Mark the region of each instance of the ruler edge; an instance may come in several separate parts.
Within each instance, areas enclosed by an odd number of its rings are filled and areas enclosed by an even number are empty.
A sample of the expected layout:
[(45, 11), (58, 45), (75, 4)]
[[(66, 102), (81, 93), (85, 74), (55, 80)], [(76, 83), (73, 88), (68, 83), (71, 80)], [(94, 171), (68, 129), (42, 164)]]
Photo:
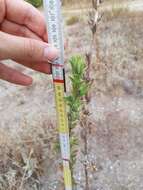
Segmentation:
[[(70, 177), (70, 184), (64, 184), (68, 186), (66, 187), (64, 187), (68, 190), (72, 190), (72, 179), (70, 167), (70, 141), (69, 133), (70, 132), (66, 133), (69, 141), (69, 151), (68, 149), (69, 155), (69, 160), (67, 161), (66, 161), (63, 157), (63, 154), (62, 156), (63, 164), (63, 168), (65, 163), (67, 162), (68, 166), (67, 165), (68, 171), (68, 180)], [(62, 64), (61, 64), (64, 70), (64, 50), (63, 35), (61, 24), (59, 21), (58, 26), (59, 24), (60, 37), (61, 35), (60, 44), (60, 48), (63, 53), (60, 53), (60, 58), (62, 62)], [(48, 15), (48, 9), (46, 5), (49, 0), (43, 0), (44, 7), (45, 11), (44, 9), (47, 25), (47, 33), (48, 31), (48, 27), (49, 19), (47, 19)], [(60, 20), (62, 16), (61, 9), (61, 2), (60, 0), (56, 0), (59, 1), (58, 11), (57, 15), (58, 14), (60, 18)], [(61, 133), (59, 130), (59, 138), (60, 140), (60, 135), (62, 135), (65, 133)], [(67, 179), (65, 179), (65, 175), (67, 174), (64, 173), (64, 183), (65, 181), (66, 183)], [(52, 67), (52, 71), (56, 65), (57, 64), (53, 64)], [(68, 126), (68, 116), (66, 113), (67, 124)], [(65, 109), (65, 110), (67, 114), (66, 104), (64, 105)], [(55, 85), (54, 78), (53, 76), (54, 87), (55, 89)], [(63, 169), (63, 173), (65, 170), (65, 169), (64, 167)], [(53, 40), (49, 40), (50, 43)], [(57, 120), (57, 125), (59, 125), (58, 122)], [(57, 118), (59, 114), (57, 113)], [(64, 88), (64, 84), (63, 82), (63, 86)], [(61, 147), (61, 143), (60, 141), (60, 145)], [(65, 81), (65, 76), (64, 79)], [(56, 92), (55, 95), (56, 97)], [(69, 130), (69, 125), (68, 128)], [(57, 112), (57, 108), (56, 111)]]

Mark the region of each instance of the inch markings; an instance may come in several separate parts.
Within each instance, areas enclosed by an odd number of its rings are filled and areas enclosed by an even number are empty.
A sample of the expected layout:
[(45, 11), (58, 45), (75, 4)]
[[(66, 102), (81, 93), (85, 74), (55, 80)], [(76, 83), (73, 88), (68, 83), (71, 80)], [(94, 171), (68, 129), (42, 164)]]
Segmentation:
[(63, 26), (62, 26), (61, 5), (61, 1), (59, 0), (44, 0), (44, 5), (45, 13), (47, 24), (48, 38), (48, 42), (52, 44), (59, 50), (60, 54), (59, 58), (55, 60), (52, 66), (52, 72), (54, 85), (55, 95), (56, 106), (57, 116), (57, 123), (59, 131), (59, 135), (61, 151), (63, 163), (63, 172), (64, 180), (65, 190), (72, 190), (72, 182), (70, 166), (70, 144), (69, 133), (68, 120), (65, 101), (65, 82), (64, 61), (64, 47), (62, 31)]

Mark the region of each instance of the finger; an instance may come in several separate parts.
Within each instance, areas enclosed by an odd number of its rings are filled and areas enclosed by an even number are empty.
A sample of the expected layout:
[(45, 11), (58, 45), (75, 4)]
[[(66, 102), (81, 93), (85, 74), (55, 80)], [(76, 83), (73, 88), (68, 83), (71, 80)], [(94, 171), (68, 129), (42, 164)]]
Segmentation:
[(3, 20), (5, 21), (1, 24), (1, 28), (0, 26), (1, 31), (14, 35), (19, 36), (26, 37), (38, 40), (42, 40), (41, 38), (31, 31), (26, 27), (22, 25), (17, 24), (7, 20)]
[(17, 0), (6, 0), (6, 18), (11, 21), (16, 22), (18, 24), (24, 25), (26, 26), (32, 31), (43, 38), (46, 32), (46, 24), (44, 16), (35, 8), (33, 6), (26, 2)]
[(31, 62), (27, 62), (19, 61), (18, 63), (27, 67), (33, 70), (47, 74), (51, 74), (52, 72), (51, 64), (46, 63), (42, 62), (42, 63)]
[(6, 11), (5, 0), (0, 0), (0, 22), (1, 24), (5, 16)]
[(38, 62), (47, 62), (55, 60), (58, 56), (59, 53), (57, 49), (48, 44), (47, 43), (32, 39), (25, 38), (21, 37), (18, 37), (1, 32), (0, 33), (0, 59), (12, 59), (17, 61)]
[(47, 42), (48, 42), (48, 35), (47, 31), (44, 35), (44, 41)]
[(0, 79), (5, 80), (12, 83), (20, 85), (27, 86), (32, 84), (32, 78), (23, 74), (20, 72), (1, 63), (0, 64)]

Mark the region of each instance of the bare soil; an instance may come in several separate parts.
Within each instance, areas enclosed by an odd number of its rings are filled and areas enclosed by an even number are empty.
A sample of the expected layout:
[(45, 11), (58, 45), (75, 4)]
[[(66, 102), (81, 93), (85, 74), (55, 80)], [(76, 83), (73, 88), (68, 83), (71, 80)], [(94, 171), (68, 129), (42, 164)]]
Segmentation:
[[(95, 51), (93, 59), (95, 63), (93, 70), (93, 79), (95, 80), (92, 91), (92, 99), (90, 103), (91, 118), (91, 124), (88, 136), (88, 143), (89, 159), (96, 168), (89, 168), (90, 190), (142, 190), (143, 188), (143, 98), (143, 37), (142, 39), (143, 29), (142, 20), (143, 16), (143, 12), (128, 12), (121, 14), (112, 15), (107, 11), (98, 27)], [(49, 130), (51, 134), (46, 133), (46, 138), (51, 139), (51, 135), (55, 135), (56, 125), (56, 119), (54, 99), (54, 95), (52, 85), (52, 80), (50, 76), (45, 76), (18, 66), (18, 69), (22, 69), (26, 73), (28, 73), (34, 77), (34, 84), (29, 87), (19, 87), (0, 81), (0, 126), (2, 133), (6, 136), (0, 136), (0, 141), (3, 145), (6, 138), (8, 143), (8, 147), (15, 147), (15, 141), (19, 141), (23, 133), (28, 135), (29, 131), (28, 128), (32, 130), (33, 138), (37, 138), (37, 129), (44, 128), (44, 132)], [(81, 22), (66, 27), (66, 31), (68, 39), (69, 47), (66, 51), (66, 59), (75, 54), (85, 54), (89, 48), (91, 33), (82, 15)], [(59, 190), (56, 180), (57, 175), (54, 169), (57, 162), (54, 161), (53, 151), (51, 147), (47, 147), (44, 151), (48, 151), (51, 157), (46, 156), (47, 160), (44, 167), (46, 175), (42, 177), (44, 187), (38, 188), (41, 190)], [(79, 183), (78, 190), (83, 190), (84, 180), (84, 175), (82, 165), (78, 162), (76, 175)], [(52, 140), (48, 141), (49, 145), (55, 142)], [(67, 73), (69, 73), (69, 66), (67, 66)], [(5, 161), (0, 158), (0, 163)], [(12, 139), (12, 141), (7, 140)]]

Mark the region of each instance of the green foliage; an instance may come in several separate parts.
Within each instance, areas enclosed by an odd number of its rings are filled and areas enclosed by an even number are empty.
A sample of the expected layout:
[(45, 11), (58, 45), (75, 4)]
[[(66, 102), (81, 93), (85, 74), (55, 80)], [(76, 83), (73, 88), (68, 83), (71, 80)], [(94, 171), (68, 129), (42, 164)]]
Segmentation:
[(80, 56), (74, 56), (76, 57), (72, 57), (70, 61), (71, 66), (72, 70), (72, 76), (70, 77), (72, 84), (72, 96), (75, 102), (79, 103), (79, 101), (82, 97), (86, 95), (88, 89), (88, 85), (86, 81), (85, 80), (84, 76), (86, 71), (86, 65), (84, 59)]
[(72, 71), (71, 74), (70, 78), (72, 86), (71, 93), (67, 98), (66, 96), (66, 101), (69, 108), (68, 115), (69, 126), (70, 132), (70, 137), (71, 155), (71, 166), (72, 174), (73, 184), (75, 184), (75, 181), (73, 175), (74, 166), (75, 166), (79, 143), (78, 142), (78, 138), (74, 130), (76, 127), (80, 118), (80, 114), (82, 110), (84, 103), (84, 98), (87, 94), (89, 86), (87, 81), (85, 79), (86, 68), (86, 64), (84, 60), (81, 56), (75, 56), (70, 59), (70, 63)]
[[(68, 116), (69, 128), (70, 142), (71, 154), (70, 167), (71, 165), (72, 179), (73, 185), (76, 186), (76, 184), (73, 173), (74, 173), (74, 168), (76, 161), (79, 143), (78, 137), (75, 131), (77, 125), (81, 118), (80, 117), (82, 110), (84, 106), (84, 100), (90, 86), (88, 81), (86, 81), (85, 76), (87, 69), (85, 60), (80, 56), (73, 56), (70, 60), (71, 70), (71, 74), (70, 78), (71, 84), (71, 92), (69, 96), (65, 97), (65, 100), (68, 107)], [(60, 150), (60, 145), (58, 141), (55, 145), (55, 150)]]
[(30, 3), (34, 6), (36, 7), (40, 7), (42, 5), (43, 1), (41, 0), (25, 0)]

